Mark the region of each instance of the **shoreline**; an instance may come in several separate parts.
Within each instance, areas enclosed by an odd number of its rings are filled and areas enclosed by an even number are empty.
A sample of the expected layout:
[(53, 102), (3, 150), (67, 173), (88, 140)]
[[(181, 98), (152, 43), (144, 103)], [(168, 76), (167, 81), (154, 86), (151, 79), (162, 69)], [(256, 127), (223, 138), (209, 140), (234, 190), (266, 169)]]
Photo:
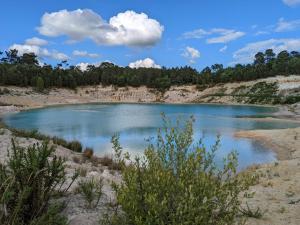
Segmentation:
[[(300, 220), (299, 209), (299, 203), (293, 204), (289, 202), (297, 202), (300, 198), (300, 104), (293, 106), (294, 111), (290, 111), (288, 106), (270, 106), (277, 109), (270, 117), (261, 118), (243, 117), (238, 119), (248, 119), (260, 121), (293, 121), (299, 124), (298, 128), (289, 128), (283, 129), (239, 131), (234, 134), (243, 138), (251, 138), (270, 148), (275, 153), (278, 160), (276, 162), (254, 165), (246, 168), (243, 172), (259, 176), (259, 182), (250, 188), (249, 193), (256, 193), (251, 199), (241, 195), (241, 201), (244, 206), (248, 205), (254, 209), (258, 207), (264, 212), (263, 218), (259, 219), (251, 218), (247, 219), (246, 225), (259, 225), (270, 224), (274, 225), (291, 224), (299, 224)], [(81, 99), (61, 98), (61, 102), (57, 102), (55, 98), (47, 102), (46, 100), (47, 96), (44, 96), (36, 102), (29, 101), (26, 103), (36, 103), (22, 106), (13, 106), (25, 99), (24, 103), (28, 100), (28, 96), (15, 96), (11, 99), (4, 99), (13, 104), (6, 106), (0, 106), (0, 120), (8, 113), (15, 113), (26, 110), (31, 110), (49, 107), (55, 107), (80, 104), (127, 104), (123, 101), (105, 101), (99, 102), (99, 99)], [(80, 153), (75, 153), (61, 146), (57, 146), (56, 154), (67, 158), (68, 172), (70, 172), (80, 169), (87, 171), (86, 177), (101, 177), (105, 179), (105, 184), (104, 189), (107, 196), (107, 202), (114, 197), (113, 193), (109, 185), (112, 180), (119, 181), (121, 178), (118, 173), (111, 173), (109, 169), (102, 165), (95, 166), (91, 163), (86, 162), (78, 163), (78, 158), (82, 157)], [(71, 194), (69, 197), (70, 203), (63, 213), (68, 216), (71, 225), (76, 225), (72, 223), (82, 218), (93, 223), (93, 225), (98, 223), (91, 218), (97, 218), (98, 213), (102, 210), (100, 205), (98, 209), (87, 211), (83, 211), (79, 206), (84, 204), (82, 199), (77, 195)], [(0, 162), (5, 159), (7, 151), (12, 135), (10, 131), (6, 129), (0, 129), (2, 133), (0, 136), (2, 146), (0, 146)], [(224, 102), (208, 103), (194, 103), (190, 102), (186, 103), (152, 102), (138, 102), (129, 101), (128, 104), (175, 104), (190, 105), (194, 104), (219, 105), (233, 105), (249, 107), (257, 107), (257, 105), (239, 104), (225, 104)], [(18, 138), (16, 138), (21, 145), (27, 146), (39, 141), (35, 139)], [(259, 105), (259, 107), (271, 107), (267, 105)]]

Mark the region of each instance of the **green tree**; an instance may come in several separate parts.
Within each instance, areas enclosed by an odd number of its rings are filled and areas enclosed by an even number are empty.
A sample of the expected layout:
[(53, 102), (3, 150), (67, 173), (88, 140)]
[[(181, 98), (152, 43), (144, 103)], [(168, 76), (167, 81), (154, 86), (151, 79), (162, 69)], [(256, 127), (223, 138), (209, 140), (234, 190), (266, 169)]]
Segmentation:
[(38, 91), (42, 92), (44, 89), (44, 82), (43, 78), (39, 77), (38, 77), (36, 81), (36, 87)]

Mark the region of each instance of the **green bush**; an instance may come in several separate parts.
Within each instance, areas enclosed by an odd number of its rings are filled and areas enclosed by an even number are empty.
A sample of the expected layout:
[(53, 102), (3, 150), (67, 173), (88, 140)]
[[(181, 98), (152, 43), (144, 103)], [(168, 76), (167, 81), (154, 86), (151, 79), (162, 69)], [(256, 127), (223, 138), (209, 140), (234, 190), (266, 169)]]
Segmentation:
[(68, 148), (71, 150), (77, 152), (82, 152), (82, 146), (80, 142), (78, 141), (71, 141), (70, 143), (69, 141)]
[(101, 178), (97, 180), (93, 178), (89, 179), (80, 181), (78, 185), (77, 191), (83, 196), (87, 204), (88, 208), (95, 208), (97, 207), (101, 197), (103, 193), (102, 191), (103, 183), (103, 179), (101, 179)]
[[(201, 143), (195, 145), (193, 141), (193, 120), (192, 118), (183, 125), (178, 122), (173, 128), (170, 123), (166, 119), (164, 128), (158, 131), (157, 139), (157, 143), (150, 144), (144, 152), (144, 156), (138, 156), (133, 160), (123, 154), (119, 154), (119, 160), (123, 166), (121, 171), (122, 175), (122, 180), (121, 184), (113, 184), (117, 199), (116, 206), (113, 210), (105, 214), (100, 223), (104, 224), (152, 225), (171, 224), (199, 225), (233, 224), (239, 211), (240, 203), (238, 197), (240, 193), (248, 188), (248, 181), (247, 176), (239, 177), (236, 172), (237, 164), (237, 158), (235, 153), (229, 154), (224, 161), (223, 165), (220, 170), (214, 163), (214, 155), (218, 148), (219, 140), (209, 152)], [(115, 139), (114, 145), (120, 153), (120, 148), (118, 143)]]
[[(15, 136), (29, 138), (33, 138), (38, 140), (47, 141), (48, 141), (52, 140), (54, 144), (60, 145), (73, 151), (78, 152), (82, 152), (82, 147), (81, 143), (75, 140), (76, 141), (73, 141), (69, 142), (61, 138), (55, 136), (53, 137), (45, 135), (41, 133), (37, 130), (36, 129), (32, 130), (26, 130), (13, 128), (9, 128)], [(7, 128), (6, 126), (3, 127)]]
[(294, 104), (300, 102), (300, 97), (299, 95), (295, 95), (293, 96), (288, 96), (284, 98), (282, 103), (285, 104)]
[(90, 159), (93, 157), (94, 153), (93, 149), (88, 147), (84, 149), (83, 154), (84, 157)]
[[(9, 158), (6, 165), (0, 165), (0, 224), (9, 225), (42, 224), (66, 224), (62, 216), (59, 215), (60, 207), (56, 206), (50, 205), (50, 201), (53, 195), (58, 192), (65, 192), (67, 189), (62, 190), (61, 188), (66, 181), (64, 159), (57, 157), (53, 154), (55, 150), (53, 147), (48, 147), (47, 141), (41, 145), (35, 144), (26, 148), (16, 146), (12, 139), (12, 149), (9, 153)], [(74, 175), (73, 182), (76, 178)]]
[(42, 92), (44, 89), (44, 82), (43, 78), (39, 77), (38, 76), (36, 83), (36, 87), (37, 91)]

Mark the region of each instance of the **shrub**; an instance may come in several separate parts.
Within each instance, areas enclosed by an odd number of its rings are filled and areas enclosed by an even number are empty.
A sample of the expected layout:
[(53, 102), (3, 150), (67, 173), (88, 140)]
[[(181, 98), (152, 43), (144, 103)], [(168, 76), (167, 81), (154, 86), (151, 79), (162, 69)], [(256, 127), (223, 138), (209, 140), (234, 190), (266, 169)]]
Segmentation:
[(121, 170), (121, 165), (111, 156), (106, 155), (100, 158), (99, 159), (101, 165), (106, 166), (107, 166), (109, 170)]
[[(240, 203), (238, 196), (241, 192), (247, 189), (248, 185), (244, 177), (239, 177), (236, 172), (237, 164), (237, 158), (235, 153), (229, 154), (224, 161), (222, 168), (218, 169), (214, 162), (214, 155), (218, 148), (219, 140), (209, 152), (201, 143), (193, 145), (193, 120), (192, 118), (183, 125), (179, 123), (172, 127), (170, 123), (165, 119), (165, 124), (164, 128), (158, 131), (157, 142), (149, 145), (144, 152), (144, 156), (138, 156), (133, 160), (122, 153), (117, 156), (122, 166), (122, 184), (112, 184), (116, 193), (117, 203), (122, 210), (115, 210), (104, 215), (102, 223), (117, 224), (122, 220), (121, 224), (140, 225), (149, 224), (153, 225), (164, 224), (184, 224), (188, 225), (201, 224), (205, 225), (226, 224), (233, 224), (239, 211)], [(115, 139), (114, 148), (120, 153), (118, 141)]]
[(71, 150), (77, 152), (82, 152), (82, 146), (80, 142), (78, 141), (71, 141), (70, 143), (69, 141), (68, 148)]
[(246, 208), (240, 207), (240, 212), (245, 216), (255, 218), (257, 219), (262, 218), (263, 214), (263, 213), (259, 207), (258, 207), (254, 210), (252, 210), (249, 206), (247, 202), (246, 204)]
[[(47, 141), (48, 141), (52, 140), (54, 144), (60, 145), (73, 151), (78, 152), (82, 152), (82, 147), (81, 143), (77, 141), (73, 141), (69, 142), (61, 138), (55, 136), (53, 137), (45, 135), (41, 133), (37, 130), (36, 129), (30, 130), (29, 131), (21, 129), (9, 128), (15, 136), (23, 137), (28, 138), (33, 138), (38, 140)], [(7, 128), (6, 126), (3, 127)]]
[(42, 92), (44, 89), (44, 82), (43, 78), (39, 77), (38, 76), (36, 83), (36, 85), (37, 91)]
[[(53, 208), (49, 203), (51, 198), (55, 193), (68, 191), (66, 189), (62, 190), (61, 188), (65, 182), (65, 167), (63, 159), (52, 154), (56, 150), (52, 147), (48, 147), (47, 141), (41, 145), (37, 144), (24, 148), (16, 146), (12, 139), (12, 151), (9, 151), (9, 157), (7, 165), (0, 165), (0, 205), (3, 206), (0, 210), (0, 224), (10, 225), (41, 224), (66, 224), (60, 215), (57, 215), (60, 211), (57, 206)], [(77, 177), (73, 177), (73, 181), (69, 185), (69, 187), (76, 178)], [(54, 223), (50, 223), (50, 221), (57, 221)]]
[(79, 193), (83, 196), (87, 204), (88, 208), (95, 208), (97, 207), (101, 197), (103, 193), (102, 191), (103, 183), (103, 179), (101, 178), (97, 180), (93, 178), (89, 179), (80, 181), (77, 189)]
[(85, 150), (83, 152), (83, 156), (89, 159), (91, 159), (94, 153), (93, 149), (91, 148), (85, 148)]

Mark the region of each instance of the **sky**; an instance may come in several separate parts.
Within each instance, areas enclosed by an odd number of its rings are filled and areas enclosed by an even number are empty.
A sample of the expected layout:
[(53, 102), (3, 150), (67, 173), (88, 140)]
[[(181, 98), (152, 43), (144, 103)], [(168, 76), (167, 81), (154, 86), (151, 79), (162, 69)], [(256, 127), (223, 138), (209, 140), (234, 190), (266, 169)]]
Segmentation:
[(99, 65), (101, 62), (108, 61), (120, 66), (141, 67), (172, 67), (189, 65), (199, 70), (216, 63), (220, 63), (229, 66), (239, 63), (245, 64), (251, 62), (256, 52), (271, 48), (277, 53), (283, 50), (300, 51), (300, 0), (162, 0), (45, 0), (41, 1), (35, 0), (10, 0), (1, 2), (0, 50), (17, 49), (20, 53), (33, 52), (37, 54), (40, 62), (55, 64), (63, 60), (68, 60), (69, 64), (76, 65), (83, 69), (89, 64)]

